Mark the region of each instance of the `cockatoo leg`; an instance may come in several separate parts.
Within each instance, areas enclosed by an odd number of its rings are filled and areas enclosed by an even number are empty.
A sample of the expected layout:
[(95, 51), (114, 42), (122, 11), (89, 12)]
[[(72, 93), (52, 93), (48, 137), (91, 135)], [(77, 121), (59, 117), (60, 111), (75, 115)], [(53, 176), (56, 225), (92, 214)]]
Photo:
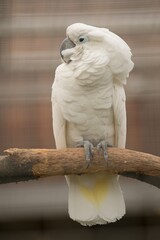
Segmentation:
[(84, 147), (85, 153), (85, 157), (87, 165), (87, 169), (88, 168), (90, 164), (93, 157), (93, 150), (94, 146), (93, 145), (90, 141), (86, 140), (82, 141), (81, 141), (77, 143), (76, 142), (76, 147)]
[(100, 142), (97, 146), (98, 153), (100, 154), (102, 150), (104, 158), (107, 163), (108, 157), (108, 152), (107, 148), (110, 147), (111, 147), (113, 146), (106, 141), (104, 140)]

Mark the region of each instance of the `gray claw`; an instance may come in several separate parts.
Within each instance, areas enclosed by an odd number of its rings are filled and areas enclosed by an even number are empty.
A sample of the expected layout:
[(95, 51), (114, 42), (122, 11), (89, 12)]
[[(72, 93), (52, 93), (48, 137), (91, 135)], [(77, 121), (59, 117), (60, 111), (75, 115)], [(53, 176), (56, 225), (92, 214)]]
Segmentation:
[(90, 141), (84, 140), (86, 141), (78, 142), (76, 145), (76, 147), (84, 147), (85, 153), (85, 157), (87, 165), (87, 169), (88, 168), (90, 164), (93, 157), (93, 145)]
[(108, 144), (107, 141), (103, 140), (105, 141), (101, 141), (97, 146), (98, 153), (100, 154), (101, 150), (103, 151), (104, 160), (107, 162), (108, 158), (108, 152), (107, 147), (112, 147), (112, 145)]

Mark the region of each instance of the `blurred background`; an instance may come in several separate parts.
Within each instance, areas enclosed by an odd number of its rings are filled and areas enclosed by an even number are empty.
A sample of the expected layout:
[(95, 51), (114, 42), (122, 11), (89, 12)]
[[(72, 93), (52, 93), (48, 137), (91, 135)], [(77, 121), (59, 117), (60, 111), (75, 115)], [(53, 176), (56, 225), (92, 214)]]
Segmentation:
[[(0, 0), (0, 156), (4, 150), (11, 147), (26, 148), (55, 148), (52, 130), (51, 105), (51, 88), (56, 67), (60, 64), (59, 47), (65, 36), (65, 28), (76, 21), (107, 28), (119, 35), (128, 43), (132, 50), (135, 67), (131, 74), (126, 87), (128, 127), (127, 142), (127, 148), (160, 155), (160, 0), (98, 0), (70, 0), (66, 1), (58, 0)], [(21, 183), (0, 185), (0, 240), (17, 239), (43, 240), (58, 239), (118, 239), (155, 240), (160, 238), (160, 191), (154, 187), (128, 178), (121, 177), (121, 183), (127, 206), (127, 215), (117, 223), (89, 228), (83, 227), (69, 219), (67, 211), (67, 186), (63, 177), (56, 177)]]

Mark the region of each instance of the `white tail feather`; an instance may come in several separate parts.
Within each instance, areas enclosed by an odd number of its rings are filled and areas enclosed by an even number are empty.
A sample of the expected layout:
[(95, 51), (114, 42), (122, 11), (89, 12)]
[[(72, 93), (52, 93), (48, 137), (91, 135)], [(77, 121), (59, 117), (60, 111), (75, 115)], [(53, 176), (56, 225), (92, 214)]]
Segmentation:
[(84, 225), (89, 226), (97, 224), (104, 224), (114, 222), (122, 217), (125, 213), (125, 205), (121, 189), (119, 183), (117, 175), (105, 174), (88, 174), (79, 176), (75, 175), (66, 177), (69, 188), (69, 214), (72, 219)]

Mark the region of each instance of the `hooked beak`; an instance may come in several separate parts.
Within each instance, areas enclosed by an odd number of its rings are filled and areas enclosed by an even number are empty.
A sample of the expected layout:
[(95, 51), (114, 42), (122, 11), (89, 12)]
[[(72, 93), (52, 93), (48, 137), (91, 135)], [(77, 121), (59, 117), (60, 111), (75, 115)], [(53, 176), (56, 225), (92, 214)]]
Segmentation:
[(69, 38), (65, 38), (62, 43), (60, 47), (60, 54), (63, 60), (66, 62), (65, 60), (62, 52), (67, 49), (70, 49), (75, 47), (76, 46)]

